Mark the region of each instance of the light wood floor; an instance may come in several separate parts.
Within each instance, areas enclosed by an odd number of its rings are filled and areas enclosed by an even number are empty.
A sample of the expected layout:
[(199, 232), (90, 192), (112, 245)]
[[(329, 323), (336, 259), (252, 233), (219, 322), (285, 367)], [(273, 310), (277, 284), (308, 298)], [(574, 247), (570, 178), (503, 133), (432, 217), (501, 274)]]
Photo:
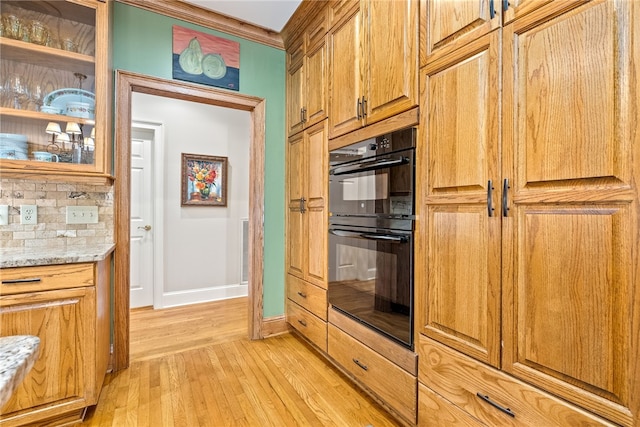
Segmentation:
[(350, 383), (348, 379), (327, 362), (298, 337), (288, 334), (251, 342), (247, 337), (247, 299), (241, 298), (163, 310), (139, 309), (131, 311), (131, 367), (107, 377), (97, 406), (89, 411), (82, 426), (216, 427), (221, 426), (368, 426), (381, 427), (398, 425), (381, 407)]

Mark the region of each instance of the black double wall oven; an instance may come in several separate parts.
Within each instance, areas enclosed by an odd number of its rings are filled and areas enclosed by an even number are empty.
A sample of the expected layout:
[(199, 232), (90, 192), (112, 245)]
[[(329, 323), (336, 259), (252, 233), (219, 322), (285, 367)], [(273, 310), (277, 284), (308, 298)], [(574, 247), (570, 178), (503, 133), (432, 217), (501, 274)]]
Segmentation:
[(413, 349), (413, 280), (415, 153), (415, 128), (407, 128), (331, 151), (329, 165), (329, 274), (328, 299), (333, 308), (371, 328), (409, 349)]

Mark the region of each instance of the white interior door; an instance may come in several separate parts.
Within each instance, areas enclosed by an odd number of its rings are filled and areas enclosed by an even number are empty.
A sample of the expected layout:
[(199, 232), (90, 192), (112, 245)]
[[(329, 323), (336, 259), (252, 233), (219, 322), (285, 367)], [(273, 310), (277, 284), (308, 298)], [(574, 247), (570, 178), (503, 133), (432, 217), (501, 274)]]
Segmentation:
[(131, 189), (130, 246), (130, 307), (133, 308), (154, 305), (154, 245), (153, 240), (155, 232), (153, 223), (154, 215), (153, 156), (153, 132), (146, 129), (140, 129), (132, 128), (131, 153)]

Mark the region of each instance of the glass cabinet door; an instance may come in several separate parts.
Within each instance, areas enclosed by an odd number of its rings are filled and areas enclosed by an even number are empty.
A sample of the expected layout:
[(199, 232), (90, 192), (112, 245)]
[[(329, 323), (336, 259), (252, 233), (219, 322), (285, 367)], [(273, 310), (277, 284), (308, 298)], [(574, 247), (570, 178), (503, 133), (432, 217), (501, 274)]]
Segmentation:
[(106, 3), (90, 0), (68, 1), (3, 1), (0, 5), (2, 19), (0, 45), (2, 58), (0, 84), (0, 169), (4, 175), (12, 171), (28, 175), (42, 171), (64, 174), (69, 173), (105, 174), (108, 170), (105, 155), (105, 124), (108, 113), (107, 86)]

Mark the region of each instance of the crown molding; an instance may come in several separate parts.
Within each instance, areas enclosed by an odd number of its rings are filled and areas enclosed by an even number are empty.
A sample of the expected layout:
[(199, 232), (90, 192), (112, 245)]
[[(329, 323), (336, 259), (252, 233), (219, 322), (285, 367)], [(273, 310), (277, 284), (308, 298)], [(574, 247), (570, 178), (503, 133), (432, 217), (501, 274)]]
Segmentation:
[(262, 27), (202, 8), (192, 4), (181, 1), (169, 0), (116, 0), (118, 2), (140, 8), (173, 18), (178, 19), (236, 36), (279, 49), (284, 49), (284, 44), (280, 33)]

